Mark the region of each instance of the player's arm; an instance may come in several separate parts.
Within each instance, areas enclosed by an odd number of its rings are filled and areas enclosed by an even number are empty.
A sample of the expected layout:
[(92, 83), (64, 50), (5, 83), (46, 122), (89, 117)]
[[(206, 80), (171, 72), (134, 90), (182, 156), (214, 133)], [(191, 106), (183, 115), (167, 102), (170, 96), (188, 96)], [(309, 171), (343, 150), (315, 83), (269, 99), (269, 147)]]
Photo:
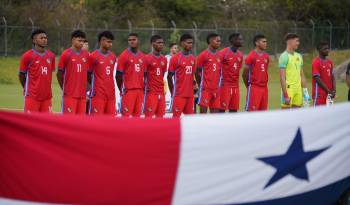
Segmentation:
[(282, 92), (284, 99), (284, 103), (287, 105), (291, 104), (290, 103), (290, 97), (288, 96), (286, 80), (286, 69), (288, 62), (288, 55), (282, 54), (279, 59), (279, 60), (278, 64), (280, 72), (280, 83)]
[(250, 69), (251, 69), (249, 65), (246, 65), (244, 68), (242, 75), (242, 78), (245, 85), (247, 88), (249, 85), (249, 73)]
[(332, 72), (332, 78), (333, 88), (332, 92), (333, 90), (332, 97), (333, 99), (336, 95), (336, 83), (335, 74), (336, 73)]
[(171, 93), (171, 96), (173, 96), (173, 90), (174, 86), (173, 81), (174, 72), (169, 71), (168, 73), (167, 80), (169, 89)]
[(307, 88), (307, 84), (303, 69), (302, 67), (300, 70), (301, 80), (301, 84), (302, 88)]
[(19, 75), (17, 76), (19, 76), (19, 80), (23, 88), (24, 88), (24, 87), (26, 83), (26, 73), (20, 72), (19, 71)]
[(57, 79), (58, 82), (60, 87), (61, 87), (62, 90), (63, 88), (63, 79), (64, 71), (59, 69), (58, 70), (58, 71), (56, 75)]
[(284, 69), (280, 69), (280, 81), (282, 92), (284, 96), (285, 100), (287, 98), (289, 98), (286, 87), (286, 70)]
[(331, 93), (331, 91), (321, 79), (320, 76), (316, 75), (318, 76), (313, 76), (313, 77), (319, 86), (328, 93)]
[(347, 67), (346, 76), (346, 82), (349, 89), (350, 89), (350, 62)]
[(201, 85), (202, 75), (201, 77), (203, 68), (201, 67), (197, 67), (195, 74), (195, 78), (198, 85)]
[(117, 71), (116, 74), (116, 80), (119, 91), (122, 92), (123, 77), (123, 73), (121, 71)]

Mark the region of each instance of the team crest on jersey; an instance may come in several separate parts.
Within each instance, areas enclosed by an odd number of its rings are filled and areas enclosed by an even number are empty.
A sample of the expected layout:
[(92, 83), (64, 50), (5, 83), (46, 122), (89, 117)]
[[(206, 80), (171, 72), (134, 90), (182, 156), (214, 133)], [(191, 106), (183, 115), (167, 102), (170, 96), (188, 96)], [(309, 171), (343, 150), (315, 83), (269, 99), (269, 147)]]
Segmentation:
[(156, 65), (155, 61), (154, 63), (153, 61), (153, 65)]
[(264, 59), (264, 62), (267, 63), (267, 59)]
[(83, 62), (85, 63), (86, 62), (86, 58), (82, 58)]
[(41, 62), (38, 60), (34, 62), (37, 64)]
[(132, 58), (130, 61), (132, 64), (134, 62)]
[(72, 61), (73, 62), (75, 62), (77, 60), (73, 58)]
[(218, 58), (217, 57), (217, 61), (219, 64), (221, 60)]
[(192, 60), (191, 59), (191, 64), (194, 65), (194, 61)]
[(139, 59), (139, 63), (142, 64), (142, 59)]
[(299, 57), (295, 60), (298, 61), (300, 60)]
[(241, 58), (240, 57), (236, 59), (239, 60), (237, 61), (241, 62)]
[(160, 63), (163, 67), (165, 64), (162, 60)]
[(114, 61), (112, 60), (110, 60), (110, 64), (113, 65), (114, 63)]
[(229, 60), (233, 60), (232, 56), (231, 58), (230, 56)]
[(104, 64), (104, 62), (102, 61), (100, 61), (100, 64)]
[(49, 65), (51, 62), (51, 61), (48, 57), (48, 59), (46, 59), (46, 61)]
[(212, 62), (212, 59), (209, 58), (208, 61), (211, 62)]
[(183, 62), (183, 66), (184, 65), (187, 63)]

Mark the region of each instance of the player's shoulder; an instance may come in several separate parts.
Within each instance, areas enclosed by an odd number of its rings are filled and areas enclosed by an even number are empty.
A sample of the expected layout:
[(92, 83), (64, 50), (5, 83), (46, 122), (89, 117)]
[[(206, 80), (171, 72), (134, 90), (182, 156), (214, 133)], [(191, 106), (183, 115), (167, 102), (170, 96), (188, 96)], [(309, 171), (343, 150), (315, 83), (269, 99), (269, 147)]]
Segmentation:
[(22, 54), (22, 58), (26, 58), (31, 57), (35, 54), (34, 53), (33, 49), (29, 49), (31, 50), (28, 50)]
[(289, 57), (289, 53), (287, 51), (283, 51), (285, 52), (282, 52), (279, 58), (280, 59), (288, 59)]
[(127, 48), (125, 49), (121, 52), (120, 57), (124, 57), (129, 55), (130, 53), (129, 49)]
[(199, 53), (198, 57), (197, 55), (198, 59), (200, 57), (206, 57), (209, 53), (208, 54), (208, 49), (206, 49)]
[(320, 62), (320, 58), (317, 56), (312, 59), (312, 64), (315, 64)]
[(55, 57), (55, 53), (48, 49), (46, 51), (48, 56), (49, 55), (51, 57)]

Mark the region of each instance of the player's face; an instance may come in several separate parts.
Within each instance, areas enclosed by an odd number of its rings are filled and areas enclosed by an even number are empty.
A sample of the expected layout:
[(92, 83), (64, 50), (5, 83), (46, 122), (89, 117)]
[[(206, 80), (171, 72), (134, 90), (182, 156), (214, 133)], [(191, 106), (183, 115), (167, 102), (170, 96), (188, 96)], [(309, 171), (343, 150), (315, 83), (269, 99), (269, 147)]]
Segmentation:
[(103, 37), (102, 37), (100, 42), (100, 46), (105, 49), (108, 50), (110, 50), (111, 49), (113, 44), (113, 40)]
[(296, 39), (290, 39), (289, 42), (291, 48), (295, 50), (297, 50), (300, 44), (300, 42), (299, 38), (294, 38)]
[(128, 44), (130, 48), (137, 48), (138, 46), (138, 38), (135, 36), (132, 36), (128, 37)]
[(164, 47), (165, 43), (163, 39), (160, 39), (156, 40), (156, 41), (152, 43), (153, 49), (158, 52), (162, 51)]
[(82, 49), (85, 50), (89, 51), (87, 50), (89, 50), (89, 46), (88, 42), (84, 42)]
[(319, 51), (320, 55), (324, 56), (328, 56), (329, 54), (329, 46), (327, 45), (323, 46), (322, 46)]
[(243, 37), (244, 36), (240, 35), (238, 37), (233, 39), (232, 44), (236, 47), (238, 48), (243, 46)]
[(263, 39), (258, 40), (256, 44), (259, 49), (264, 51), (267, 50), (267, 39), (263, 38)]
[(170, 52), (174, 55), (178, 53), (179, 51), (178, 45), (173, 45), (170, 50)]
[(219, 36), (216, 37), (211, 39), (210, 44), (211, 47), (215, 49), (216, 49), (220, 48), (221, 44), (221, 37)]
[(79, 50), (82, 49), (82, 48), (84, 44), (85, 39), (80, 37), (74, 37), (72, 40), (72, 46)]
[(188, 51), (192, 50), (193, 44), (193, 39), (188, 39), (186, 40), (182, 42), (181, 41), (181, 45), (184, 51)]
[(38, 46), (43, 48), (47, 47), (47, 45), (48, 39), (46, 34), (45, 33), (42, 33), (35, 35), (33, 41), (35, 45), (39, 45)]

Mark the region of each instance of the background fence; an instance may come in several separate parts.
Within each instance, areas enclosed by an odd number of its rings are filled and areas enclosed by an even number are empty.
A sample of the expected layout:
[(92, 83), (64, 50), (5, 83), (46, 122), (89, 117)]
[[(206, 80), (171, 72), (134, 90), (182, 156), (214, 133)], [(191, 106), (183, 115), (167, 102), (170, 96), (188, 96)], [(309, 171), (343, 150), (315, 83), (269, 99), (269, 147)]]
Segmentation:
[[(198, 28), (196, 22), (193, 22), (192, 28), (177, 28), (176, 23), (172, 21), (173, 27), (169, 28), (156, 28), (152, 22), (151, 27), (135, 27), (129, 22), (129, 27), (125, 29), (109, 28), (106, 23), (101, 24), (101, 28), (86, 28), (84, 24), (80, 24), (77, 28), (69, 28), (61, 26), (57, 19), (50, 28), (44, 28), (48, 33), (50, 49), (58, 55), (66, 48), (70, 46), (70, 33), (75, 29), (79, 28), (85, 31), (89, 40), (90, 50), (97, 48), (97, 34), (102, 31), (107, 29), (113, 32), (116, 38), (114, 43), (113, 50), (118, 54), (127, 47), (127, 36), (130, 32), (134, 32), (138, 33), (141, 44), (141, 48), (144, 52), (148, 52), (150, 48), (149, 38), (154, 34), (159, 34), (164, 37), (167, 43), (174, 42), (182, 33), (191, 33), (195, 38), (194, 53), (197, 54), (207, 47), (206, 38), (207, 34), (214, 32), (218, 33), (222, 36), (223, 42), (223, 47), (228, 45), (228, 36), (233, 32), (239, 32), (243, 35), (245, 43), (242, 50), (246, 53), (253, 47), (252, 39), (255, 34), (262, 33), (268, 37), (268, 52), (271, 54), (277, 54), (282, 52), (285, 48), (283, 37), (287, 32), (297, 32), (301, 37), (301, 41), (300, 52), (307, 52), (312, 51), (320, 40), (326, 40), (330, 43), (331, 49), (350, 49), (350, 25), (347, 20), (342, 26), (335, 26), (329, 21), (317, 24), (312, 21), (307, 25), (294, 22), (281, 22), (275, 21), (262, 23), (258, 25), (247, 27), (241, 27), (236, 24), (231, 28), (222, 28), (216, 25), (215, 28)], [(0, 28), (0, 56), (8, 56), (21, 55), (23, 52), (31, 47), (31, 41), (30, 37), (31, 31), (39, 27), (30, 17), (28, 20), (28, 25), (8, 25), (5, 17), (2, 16)], [(167, 48), (164, 52), (169, 52)]]

